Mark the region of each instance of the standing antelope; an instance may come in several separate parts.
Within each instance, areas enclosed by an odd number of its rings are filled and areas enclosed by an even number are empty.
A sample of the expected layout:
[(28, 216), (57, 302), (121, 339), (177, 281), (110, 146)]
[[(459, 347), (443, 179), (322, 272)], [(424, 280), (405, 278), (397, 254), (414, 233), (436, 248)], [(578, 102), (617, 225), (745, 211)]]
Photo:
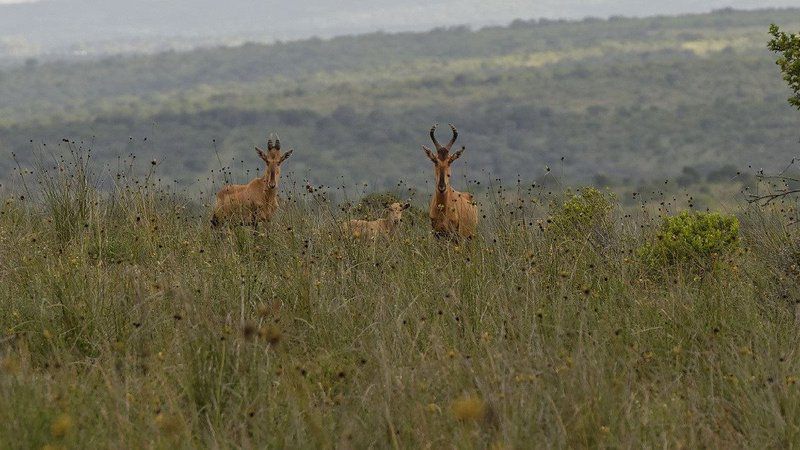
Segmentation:
[(343, 224), (343, 229), (350, 232), (354, 238), (364, 238), (371, 239), (381, 235), (387, 236), (396, 229), (402, 219), (403, 212), (410, 207), (409, 203), (402, 204), (395, 202), (388, 206), (385, 218), (372, 221), (360, 220), (352, 220)]
[(259, 156), (266, 164), (266, 171), (264, 176), (256, 178), (244, 185), (226, 185), (218, 192), (211, 225), (217, 226), (226, 221), (234, 219), (243, 224), (256, 226), (260, 222), (268, 222), (278, 208), (278, 186), (282, 164), (293, 152), (293, 148), (281, 155), (281, 144), (278, 137), (273, 145), (272, 139), (268, 140), (266, 153), (256, 145), (255, 149)]
[(450, 151), (458, 136), (457, 130), (451, 123), (452, 137), (448, 144), (443, 146), (436, 140), (435, 133), (438, 123), (430, 129), (430, 137), (436, 150), (436, 155), (431, 149), (424, 145), (422, 147), (430, 160), (434, 163), (436, 187), (430, 206), (429, 213), (432, 227), (436, 235), (440, 237), (446, 236), (456, 238), (460, 237), (471, 238), (474, 234), (478, 219), (477, 207), (471, 194), (457, 191), (450, 186), (451, 164), (462, 155), (465, 147), (450, 155)]

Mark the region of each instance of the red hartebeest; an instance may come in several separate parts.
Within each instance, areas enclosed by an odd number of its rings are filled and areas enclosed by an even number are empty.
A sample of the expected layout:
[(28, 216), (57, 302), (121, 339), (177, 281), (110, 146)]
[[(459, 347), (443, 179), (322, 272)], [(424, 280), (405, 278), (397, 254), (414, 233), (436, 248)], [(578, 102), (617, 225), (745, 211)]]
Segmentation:
[(282, 154), (280, 141), (277, 137), (274, 146), (271, 139), (267, 140), (267, 152), (255, 146), (258, 156), (266, 163), (266, 170), (263, 176), (254, 179), (247, 184), (241, 185), (228, 185), (224, 187), (217, 193), (216, 202), (212, 219), (212, 225), (217, 226), (224, 222), (233, 220), (244, 225), (256, 225), (260, 222), (268, 222), (278, 208), (278, 186), (281, 170), (281, 165), (293, 152), (293, 148)]
[(453, 154), (449, 153), (458, 136), (458, 131), (451, 123), (452, 137), (448, 144), (443, 146), (437, 140), (435, 136), (436, 124), (430, 130), (430, 137), (434, 145), (436, 153), (423, 144), (422, 148), (434, 165), (436, 185), (429, 212), (432, 228), (437, 236), (458, 237), (470, 238), (474, 235), (478, 220), (477, 207), (471, 194), (457, 191), (450, 186), (451, 170), (451, 164), (463, 154), (465, 146)]

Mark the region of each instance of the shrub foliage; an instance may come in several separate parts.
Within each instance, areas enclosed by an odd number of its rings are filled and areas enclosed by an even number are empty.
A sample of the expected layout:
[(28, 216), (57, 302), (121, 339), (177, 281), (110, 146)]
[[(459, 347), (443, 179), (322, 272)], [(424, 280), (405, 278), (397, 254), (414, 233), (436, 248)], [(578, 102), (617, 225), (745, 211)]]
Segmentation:
[(641, 257), (651, 266), (674, 263), (678, 261), (701, 260), (728, 252), (737, 248), (739, 244), (739, 222), (736, 217), (718, 213), (698, 213), (683, 212), (678, 215), (665, 218), (658, 232), (655, 240), (642, 246), (639, 251)]
[(610, 225), (610, 216), (616, 196), (610, 192), (604, 192), (592, 187), (584, 187), (574, 194), (568, 196), (564, 202), (553, 206), (551, 214), (549, 228), (551, 232), (567, 236), (573, 236), (600, 231)]

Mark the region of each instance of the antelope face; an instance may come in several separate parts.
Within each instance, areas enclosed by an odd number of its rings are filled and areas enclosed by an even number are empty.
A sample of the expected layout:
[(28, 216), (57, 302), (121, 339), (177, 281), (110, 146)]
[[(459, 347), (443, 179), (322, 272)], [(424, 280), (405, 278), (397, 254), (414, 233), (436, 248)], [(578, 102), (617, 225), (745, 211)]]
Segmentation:
[(266, 171), (264, 176), (267, 191), (271, 191), (276, 189), (278, 185), (280, 177), (282, 163), (293, 153), (293, 149), (291, 149), (285, 153), (281, 153), (280, 139), (277, 139), (274, 145), (271, 140), (268, 140), (267, 152), (257, 147), (255, 148), (259, 156), (266, 164)]
[(436, 184), (436, 189), (442, 193), (446, 192), (450, 185), (450, 181), (451, 173), (450, 163), (447, 159), (443, 160), (436, 158), (434, 162), (434, 172)]
[(394, 224), (399, 224), (402, 219), (403, 212), (410, 207), (410, 204), (408, 203), (403, 204), (395, 202), (388, 206), (387, 211), (387, 219)]
[(447, 145), (441, 145), (435, 137), (436, 124), (430, 129), (430, 136), (436, 150), (435, 154), (430, 148), (424, 145), (422, 147), (428, 157), (434, 164), (434, 169), (437, 191), (444, 193), (449, 189), (451, 173), (450, 167), (453, 162), (460, 157), (465, 149), (465, 147), (450, 155), (450, 151), (458, 136), (457, 130), (451, 123), (452, 137)]

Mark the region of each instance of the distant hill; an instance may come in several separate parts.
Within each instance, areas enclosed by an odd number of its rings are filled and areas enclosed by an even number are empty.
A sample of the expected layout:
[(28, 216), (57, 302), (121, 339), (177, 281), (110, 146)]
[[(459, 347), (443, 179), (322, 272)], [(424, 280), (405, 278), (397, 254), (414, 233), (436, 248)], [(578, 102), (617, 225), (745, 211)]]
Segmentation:
[[(140, 160), (162, 159), (161, 176), (203, 190), (223, 165), (232, 167), (238, 180), (251, 175), (258, 162), (251, 149), (274, 130), (296, 150), (289, 169), (316, 184), (367, 183), (376, 188), (389, 188), (402, 179), (421, 187), (430, 177), (428, 164), (420, 149), (432, 122), (457, 123), (467, 152), (456, 173), (482, 182), (478, 190), (494, 177), (550, 182), (554, 173), (573, 183), (600, 179), (635, 186), (681, 177), (684, 183), (711, 178), (735, 179), (737, 168), (781, 166), (798, 153), (799, 117), (784, 101), (789, 94), (765, 45), (770, 22), (800, 31), (800, 10), (793, 9), (637, 19), (586, 20), (578, 22), (526, 21), (474, 31), (463, 27), (432, 30), (424, 33), (375, 34), (264, 45), (258, 44), (130, 57), (111, 57), (91, 62), (34, 64), (0, 73), (0, 154), (16, 153), (24, 165), (30, 165), (32, 144), (49, 143), (49, 149), (65, 138), (92, 142), (97, 160), (113, 162), (117, 156), (136, 154)], [(9, 175), (14, 164), (10, 158), (0, 158), (0, 174)]]
[(374, 32), (419, 31), (441, 26), (467, 25), (476, 26), (504, 24), (518, 18), (579, 19), (589, 16), (605, 18), (616, 15), (635, 16), (707, 12), (724, 7), (750, 8), (796, 6), (795, 0), (729, 0), (650, 2), (627, 0), (572, 1), (546, 0), (531, 2), (496, 0), (441, 0), (434, 2), (419, 0), (373, 0), (367, 3), (355, 0), (299, 0), (290, 2), (283, 0), (194, 0), (190, 2), (182, 0), (44, 0), (39, 2), (16, 4), (0, 4), (0, 58), (15, 56), (19, 59), (30, 57), (48, 58), (54, 56), (84, 57), (93, 55), (132, 52), (154, 52), (166, 50), (239, 43), (246, 41), (264, 42)]

